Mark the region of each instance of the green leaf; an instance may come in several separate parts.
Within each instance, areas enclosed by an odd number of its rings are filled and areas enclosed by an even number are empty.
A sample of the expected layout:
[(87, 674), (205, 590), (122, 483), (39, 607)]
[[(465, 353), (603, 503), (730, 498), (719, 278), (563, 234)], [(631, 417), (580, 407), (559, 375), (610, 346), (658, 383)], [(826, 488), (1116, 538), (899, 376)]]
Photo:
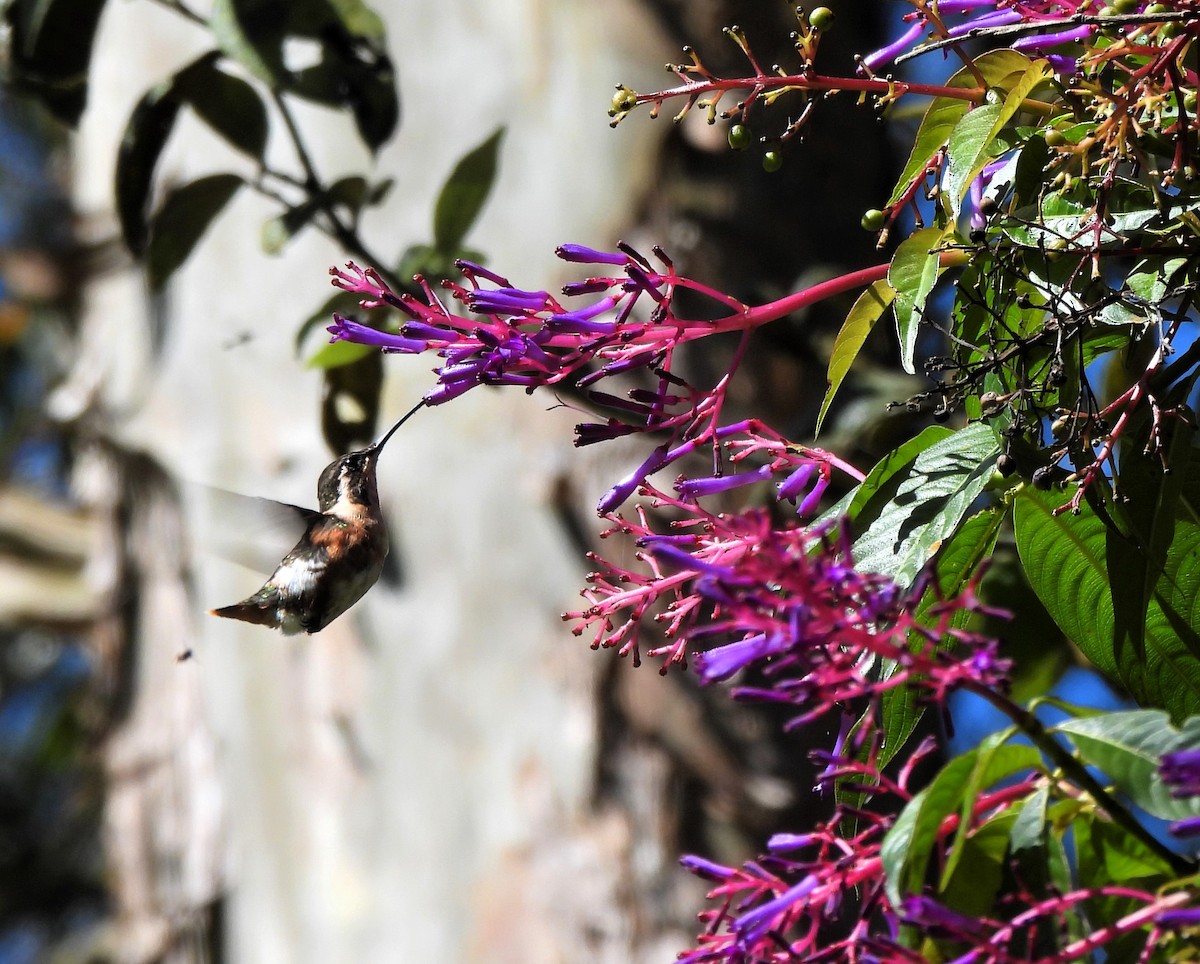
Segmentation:
[(953, 130), (967, 111), (969, 104), (964, 100), (941, 97), (934, 99), (929, 105), (918, 129), (911, 154), (903, 169), (888, 203), (888, 207), (895, 205), (904, 197), (914, 181), (927, 169), (937, 154), (946, 144)]
[(10, 61), (7, 78), (14, 88), (41, 101), (54, 116), (71, 127), (75, 127), (87, 103), (89, 68), (97, 28), (106, 0), (11, 0), (4, 8), (3, 15), (11, 31), (11, 38), (5, 49)]
[(1005, 107), (1002, 103), (980, 105), (971, 110), (960, 120), (948, 138), (946, 159), (947, 173), (945, 180), (952, 219), (957, 219), (961, 211), (962, 199), (970, 184), (982, 168), (985, 161), (991, 159), (988, 150), (994, 138)]
[(1021, 108), (1024, 101), (1035, 87), (1047, 80), (1051, 73), (1048, 62), (1041, 60), (1028, 64), (1017, 81), (1007, 88), (1007, 93), (1002, 102), (982, 105), (968, 112), (956, 126), (948, 139), (947, 155), (948, 175), (946, 182), (952, 217), (956, 220), (961, 210), (962, 200), (971, 183), (980, 173), (985, 165), (1004, 151), (1003, 147), (992, 149), (998, 134)]
[(268, 119), (266, 109), (256, 89), (243, 80), (218, 69), (215, 62), (220, 55), (215, 52), (200, 59), (177, 74), (174, 80), (174, 94), (187, 102), (210, 128), (235, 148), (245, 153), (261, 163), (266, 145), (268, 133)]
[(348, 209), (355, 218), (369, 195), (368, 183), (362, 176), (348, 176), (336, 181), (320, 197), (311, 198), (289, 208), (282, 214), (268, 220), (263, 227), (261, 241), (264, 251), (269, 254), (278, 254), (295, 235), (312, 221), (328, 202)]
[(881, 854), (889, 897), (896, 907), (905, 894), (920, 892), (923, 886), (931, 852), (945, 818), (957, 811), (967, 812), (978, 793), (1013, 773), (1035, 769), (1040, 763), (1040, 753), (1029, 745), (995, 745), (999, 737), (992, 736), (985, 747), (965, 753), (946, 764), (929, 785), (909, 801), (883, 840)]
[(173, 95), (171, 81), (165, 81), (146, 93), (136, 106), (126, 126), (119, 148), (116, 162), (115, 199), (117, 213), (126, 245), (135, 256), (141, 257), (144, 253), (149, 230), (148, 214), (154, 171), (163, 148), (173, 129), (180, 105)]
[(256, 92), (248, 84), (217, 69), (218, 52), (208, 52), (150, 90), (140, 100), (127, 123), (117, 155), (115, 193), (117, 212), (126, 244), (135, 256), (141, 257), (145, 252), (149, 228), (149, 211), (154, 174), (161, 154), (173, 130), (182, 104), (188, 103), (210, 127), (235, 147), (261, 160), (267, 137), (266, 111)]
[(940, 888), (939, 899), (952, 909), (969, 916), (982, 917), (994, 909), (996, 897), (1005, 878), (1009, 840), (1016, 815), (1010, 810), (992, 817), (955, 847), (955, 854), (959, 856), (954, 871)]
[[(1172, 541), (1148, 601), (1143, 594), (1145, 580), (1155, 569), (1137, 542), (1101, 519), (1086, 501), (1077, 515), (1053, 512), (1069, 500), (1065, 493), (1043, 493), (1025, 487), (1017, 497), (1014, 520), (1017, 548), (1031, 585), (1062, 630), (1099, 669), (1122, 684), (1142, 706), (1163, 708), (1177, 721), (1200, 711), (1200, 569), (1193, 561), (1200, 556), (1200, 524), (1195, 523), (1197, 500), (1186, 493), (1189, 517), (1176, 517)], [(1114, 583), (1121, 583), (1114, 601)]]
[(1047, 823), (1047, 809), (1049, 798), (1049, 785), (1041, 785), (1020, 806), (1020, 810), (1010, 832), (1010, 851), (1015, 854), (1023, 850), (1040, 848), (1044, 846)]
[(844, 380), (871, 330), (895, 297), (895, 291), (885, 280), (878, 280), (862, 292), (851, 309), (836, 338), (831, 352), (827, 373), (827, 389), (821, 405), (814, 434), (818, 434), (833, 398)]
[(1068, 720), (1054, 727), (1052, 732), (1069, 736), (1083, 762), (1101, 769), (1111, 782), (1135, 804), (1159, 819), (1178, 820), (1200, 814), (1200, 798), (1175, 799), (1159, 776), (1161, 757), (1166, 753), (1183, 749), (1200, 749), (1200, 731), (1195, 727), (1182, 731), (1172, 726), (1166, 713), (1156, 710), (1137, 710), (1111, 713), (1080, 719)]
[(915, 374), (915, 351), (918, 332), (926, 301), (941, 272), (939, 245), (949, 229), (930, 227), (915, 232), (900, 244), (888, 269), (887, 282), (895, 291), (894, 309), (901, 350), (901, 362), (906, 373)]
[(1090, 824), (1090, 833), (1081, 836), (1079, 841), (1081, 877), (1086, 874), (1094, 886), (1110, 886), (1130, 881), (1151, 878), (1171, 878), (1175, 876), (1169, 864), (1146, 845), (1119, 826), (1098, 819)]
[(433, 229), (434, 247), (443, 254), (454, 255), (462, 244), (466, 235), (476, 220), (490, 192), (497, 172), (499, 148), (504, 134), (504, 128), (499, 128), (484, 141), (461, 158), (442, 187), (435, 205)]
[(350, 364), (377, 350), (370, 346), (348, 341), (340, 341), (325, 344), (305, 361), (308, 368), (328, 370)]
[(948, 851), (938, 890), (944, 893), (964, 854), (964, 846), (972, 829), (972, 818), (978, 797), (999, 779), (1017, 770), (1032, 770), (1041, 764), (1041, 752), (1030, 746), (1005, 744), (1012, 731), (1003, 731), (988, 736), (981, 742), (970, 777), (965, 786), (959, 808), (959, 822), (954, 841)]
[(817, 524), (834, 522), (843, 515), (854, 521), (860, 521), (864, 525), (877, 517), (881, 508), (891, 501), (898, 481), (922, 452), (953, 434), (952, 430), (939, 426), (930, 426), (881, 458), (862, 481), (852, 491), (845, 505), (836, 513), (825, 513), (817, 520)]
[[(899, 202), (941, 149), (947, 145), (951, 134), (970, 106), (969, 102), (958, 98), (938, 97), (931, 101), (914, 140), (914, 146), (888, 203), (889, 207)], [(1031, 62), (1019, 52), (1009, 49), (988, 52), (974, 59), (972, 66), (989, 85), (1006, 91), (1015, 89), (1030, 68)], [(951, 77), (946, 86), (968, 89), (977, 88), (977, 81), (972, 68), (962, 68)]]
[(889, 480), (888, 490), (875, 496), (880, 503), (877, 512), (863, 530), (856, 524), (855, 529), (860, 532), (853, 549), (856, 566), (862, 571), (880, 573), (888, 576), (903, 587), (910, 585), (922, 568), (957, 528), (991, 477), (999, 450), (995, 435), (986, 424), (975, 423), (950, 434), (921, 452), (908, 467)]
[(152, 290), (159, 290), (176, 270), (182, 265), (211, 223), (244, 182), (239, 176), (231, 174), (215, 174), (198, 179), (170, 192), (153, 220), (146, 256), (148, 281)]

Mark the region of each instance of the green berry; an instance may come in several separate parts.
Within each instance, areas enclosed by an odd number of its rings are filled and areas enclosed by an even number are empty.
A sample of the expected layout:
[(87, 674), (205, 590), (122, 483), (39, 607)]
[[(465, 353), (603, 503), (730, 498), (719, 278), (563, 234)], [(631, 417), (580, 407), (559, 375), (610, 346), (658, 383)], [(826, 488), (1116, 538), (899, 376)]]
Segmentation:
[(738, 151), (744, 150), (750, 145), (751, 139), (751, 134), (748, 128), (741, 124), (735, 124), (729, 129), (728, 136), (728, 142), (731, 149)]
[(1062, 145), (1066, 142), (1066, 138), (1062, 131), (1055, 128), (1051, 128), (1046, 131), (1044, 137), (1045, 143), (1050, 147), (1057, 147)]
[(765, 171), (772, 173), (780, 170), (783, 164), (783, 156), (778, 152), (774, 151), (770, 151), (763, 154), (762, 164)]
[(876, 232), (882, 229), (886, 222), (886, 216), (884, 212), (878, 209), (870, 209), (864, 213), (860, 222), (863, 229), (870, 232)]
[(1126, 14), (1134, 12), (1139, 4), (1140, 0), (1112, 0), (1111, 6), (1116, 13), (1121, 14)]
[(827, 7), (818, 7), (811, 11), (808, 17), (809, 24), (816, 30), (826, 32), (831, 29), (835, 18), (834, 12)]

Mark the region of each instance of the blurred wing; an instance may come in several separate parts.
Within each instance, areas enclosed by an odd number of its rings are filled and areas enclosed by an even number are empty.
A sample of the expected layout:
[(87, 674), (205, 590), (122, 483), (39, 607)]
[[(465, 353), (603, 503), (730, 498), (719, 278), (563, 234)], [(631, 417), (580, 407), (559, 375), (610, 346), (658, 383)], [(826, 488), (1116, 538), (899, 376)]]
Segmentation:
[(321, 516), (317, 511), (265, 498), (244, 495), (210, 486), (188, 485), (189, 493), (204, 501), (202, 532), (192, 531), (193, 542), (201, 550), (239, 564), (263, 574), (271, 573), (302, 537), (309, 524)]

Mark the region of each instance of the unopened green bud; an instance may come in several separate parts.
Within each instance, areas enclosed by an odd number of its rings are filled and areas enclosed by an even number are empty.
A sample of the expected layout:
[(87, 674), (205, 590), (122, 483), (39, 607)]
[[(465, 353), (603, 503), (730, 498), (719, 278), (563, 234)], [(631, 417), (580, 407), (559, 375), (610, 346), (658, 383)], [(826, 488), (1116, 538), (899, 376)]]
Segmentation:
[(886, 222), (886, 216), (884, 212), (878, 209), (870, 209), (863, 214), (860, 224), (863, 229), (870, 232), (876, 232), (882, 229)]
[(826, 32), (832, 28), (835, 17), (834, 12), (827, 7), (821, 6), (812, 10), (808, 16), (809, 23), (815, 30)]

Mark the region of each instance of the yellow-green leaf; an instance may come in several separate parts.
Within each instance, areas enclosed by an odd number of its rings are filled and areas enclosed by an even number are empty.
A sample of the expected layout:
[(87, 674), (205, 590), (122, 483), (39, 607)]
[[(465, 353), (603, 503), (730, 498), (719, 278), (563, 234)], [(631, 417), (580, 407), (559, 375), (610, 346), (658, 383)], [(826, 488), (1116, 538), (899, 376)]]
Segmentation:
[(897, 292), (883, 279), (875, 282), (862, 292), (851, 309), (835, 340), (831, 353), (827, 373), (827, 389), (819, 411), (816, 428), (818, 434), (832, 400), (875, 324), (895, 298)]

